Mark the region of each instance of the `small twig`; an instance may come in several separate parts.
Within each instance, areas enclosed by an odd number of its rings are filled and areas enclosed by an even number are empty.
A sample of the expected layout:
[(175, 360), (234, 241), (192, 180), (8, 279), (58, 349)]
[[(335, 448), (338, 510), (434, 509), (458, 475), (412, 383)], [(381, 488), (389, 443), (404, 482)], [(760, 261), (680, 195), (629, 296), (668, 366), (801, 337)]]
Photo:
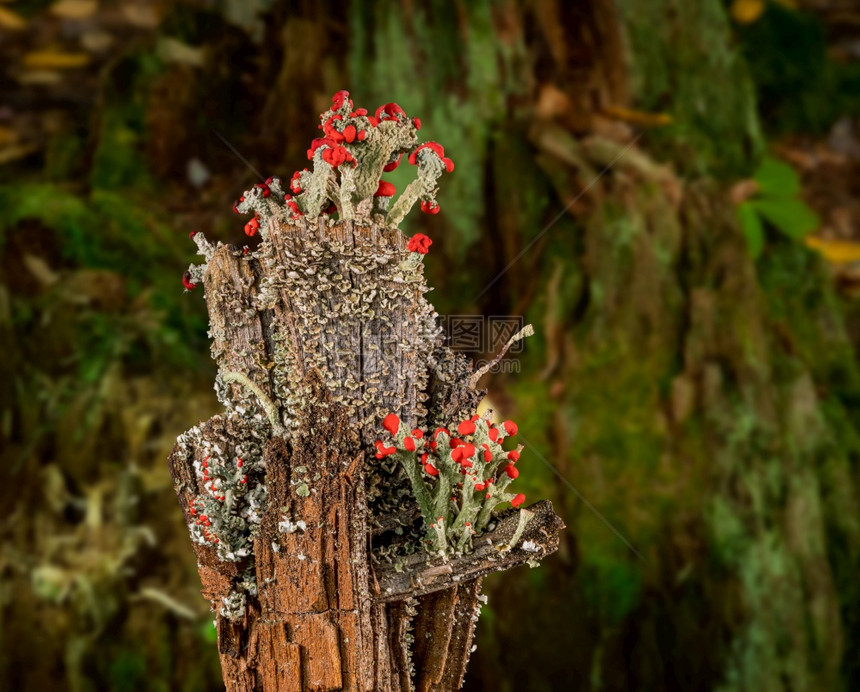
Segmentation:
[[(498, 517), (496, 529), (473, 537), (473, 551), (460, 555), (438, 556), (420, 552), (409, 555), (396, 565), (383, 564), (375, 567), (376, 590), (372, 597), (377, 603), (406, 599), (441, 590), (493, 572), (506, 570), (525, 563), (531, 565), (557, 550), (559, 543), (559, 534), (565, 527), (561, 519), (554, 513), (551, 502), (544, 500), (532, 505), (526, 510), (505, 512)], [(425, 578), (432, 575), (433, 580)]]
[(266, 412), (275, 435), (282, 436), (285, 431), (280, 419), (280, 414), (278, 408), (274, 402), (263, 392), (261, 388), (243, 373), (235, 372), (226, 372), (222, 374), (222, 381), (226, 383), (235, 382), (245, 387), (249, 390), (256, 396)]
[(478, 381), (488, 372), (502, 359), (513, 344), (525, 338), (534, 334), (534, 330), (533, 325), (529, 324), (511, 337), (494, 359), (474, 372), (469, 381), (469, 387), (473, 389), (477, 386)]

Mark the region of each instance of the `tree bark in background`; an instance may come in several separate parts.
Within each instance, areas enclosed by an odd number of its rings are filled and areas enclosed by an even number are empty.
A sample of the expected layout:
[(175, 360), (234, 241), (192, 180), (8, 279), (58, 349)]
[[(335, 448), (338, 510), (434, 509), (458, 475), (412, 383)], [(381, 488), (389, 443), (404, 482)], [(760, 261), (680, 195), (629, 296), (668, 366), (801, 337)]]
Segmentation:
[[(548, 2), (463, 11), (460, 75), (446, 74), (471, 108), (467, 114), (444, 102), (437, 109), (470, 131), (469, 148), (486, 157), (482, 171), (487, 233), (477, 240), (471, 260), (479, 267), (486, 247), (497, 254), (482, 276), (457, 292), (474, 297), (484, 314), (522, 313), (541, 327), (542, 342), (530, 345), (523, 361), (529, 385), (499, 379), (491, 390), (513, 393), (517, 413), (543, 434), (532, 441), (642, 555), (641, 559), (562, 485), (558, 501), (571, 530), (567, 550), (546, 574), (507, 574), (490, 583), (490, 606), (498, 615), (484, 634), (466, 688), (530, 689), (718, 686), (833, 688), (852, 667), (856, 627), (846, 603), (857, 601), (848, 576), (857, 565), (855, 437), (848, 408), (858, 392), (857, 367), (821, 262), (797, 244), (777, 240), (758, 264), (752, 261), (721, 178), (746, 173), (763, 147), (749, 76), (732, 45), (721, 3), (633, 2), (568, 5)], [(419, 61), (445, 42), (444, 21), (433, 13), (404, 15), (415, 64), (404, 64), (398, 98), (423, 100), (432, 112), (434, 87), (445, 80), (445, 67)], [(393, 70), (374, 61), (396, 38), (380, 20), (396, 9), (386, 4), (374, 11), (376, 39), (359, 71), (369, 89)], [(541, 209), (539, 190), (548, 184), (559, 201), (554, 210)], [(414, 69), (432, 86), (419, 90), (404, 83)], [(684, 123), (687, 129), (658, 129), (669, 121), (656, 107)], [(448, 235), (453, 245), (460, 241), (456, 206)], [(490, 26), (504, 38), (500, 45), (481, 41)], [(652, 112), (631, 111), (627, 84), (639, 103)], [(507, 95), (500, 104), (481, 100), (498, 90)], [(511, 261), (504, 280), (483, 289)], [(559, 594), (555, 602), (539, 603), (538, 593)], [(442, 208), (461, 203), (449, 194)], [(529, 617), (506, 618), (516, 608)], [(536, 381), (552, 393), (545, 399)]]

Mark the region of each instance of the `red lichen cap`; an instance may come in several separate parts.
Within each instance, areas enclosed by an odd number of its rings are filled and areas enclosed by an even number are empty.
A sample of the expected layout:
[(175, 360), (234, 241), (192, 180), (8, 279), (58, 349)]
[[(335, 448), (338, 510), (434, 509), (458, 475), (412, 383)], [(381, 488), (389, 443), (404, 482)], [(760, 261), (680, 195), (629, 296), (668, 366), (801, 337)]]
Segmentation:
[(426, 235), (419, 233), (410, 238), (407, 244), (407, 249), (411, 252), (416, 252), (423, 255), (428, 253), (429, 248), (433, 241)]
[(440, 206), (434, 201), (421, 201), (420, 206), (421, 211), (425, 213), (432, 214), (437, 214), (440, 210)]
[(439, 472), (432, 464), (428, 463), (427, 462), (424, 467), (425, 472), (432, 476), (438, 476)]
[(508, 436), (513, 436), (517, 434), (518, 428), (516, 424), (512, 420), (508, 420), (503, 423), (503, 426)]
[(245, 225), (244, 230), (247, 235), (252, 237), (258, 232), (259, 228), (259, 223), (258, 218), (254, 217)]
[(186, 271), (183, 275), (182, 282), (186, 290), (191, 290), (195, 288), (197, 284), (191, 281), (191, 277), (190, 272)]
[(316, 150), (322, 147), (334, 148), (339, 144), (327, 136), (322, 138), (317, 138), (312, 140), (310, 148), (307, 151), (307, 156), (309, 160), (312, 160)]
[(346, 101), (347, 103), (348, 101), (350, 110), (352, 110), (353, 106), (353, 102), (349, 98), (349, 92), (345, 90), (340, 90), (333, 95), (332, 100), (332, 110), (340, 110)]
[(324, 132), (326, 136), (336, 143), (344, 142), (345, 135), (334, 127), (334, 122), (343, 120), (342, 116), (338, 115), (334, 115), (325, 122), (323, 126)]
[(396, 103), (389, 103), (378, 107), (375, 113), (376, 120), (381, 121), (389, 119), (396, 119), (398, 115), (406, 115), (405, 111)]
[(515, 462), (519, 460), (520, 456), (520, 452), (516, 450), (512, 450), (507, 453), (507, 458), (513, 462), (515, 463)]
[(411, 437), (407, 436), (404, 440), (404, 448), (408, 451), (412, 452), (416, 450), (416, 445), (415, 440)]
[(472, 420), (467, 420), (460, 423), (457, 429), (459, 434), (464, 436), (472, 434), (476, 431), (476, 426)]
[(505, 469), (505, 472), (509, 478), (514, 479), (518, 478), (519, 471), (514, 464), (510, 463)]
[[(299, 194), (303, 191), (301, 185), (300, 179), (302, 171), (296, 171), (293, 175), (290, 182), (290, 188), (294, 194)], [(308, 171), (305, 168), (304, 171)]]
[(396, 191), (396, 189), (394, 185), (388, 181), (380, 180), (377, 190), (374, 194), (374, 197), (390, 197), (394, 195)]
[(420, 145), (409, 155), (408, 160), (411, 165), (416, 165), (418, 152), (424, 149), (428, 149), (432, 151), (441, 159), (449, 173), (454, 170), (454, 162), (449, 158), (445, 156), (444, 149), (441, 144), (432, 141), (423, 143)]
[(389, 172), (395, 170), (399, 165), (401, 161), (403, 155), (404, 154), (400, 153), (397, 158), (397, 159), (387, 164), (383, 168), (383, 172)]
[(518, 493), (511, 501), (511, 505), (516, 508), (523, 504), (526, 499), (524, 493)]
[(400, 419), (397, 415), (393, 413), (389, 413), (384, 419), (382, 424), (384, 429), (388, 431), (392, 436), (396, 435), (398, 431), (400, 423)]
[(338, 145), (339, 146), (330, 147), (325, 149), (322, 154), (323, 160), (335, 168), (346, 162), (354, 162), (355, 160), (346, 148)]
[(378, 440), (375, 444), (377, 450), (376, 455), (376, 459), (381, 459), (385, 457), (395, 453), (397, 451), (395, 447), (385, 447), (383, 443)]

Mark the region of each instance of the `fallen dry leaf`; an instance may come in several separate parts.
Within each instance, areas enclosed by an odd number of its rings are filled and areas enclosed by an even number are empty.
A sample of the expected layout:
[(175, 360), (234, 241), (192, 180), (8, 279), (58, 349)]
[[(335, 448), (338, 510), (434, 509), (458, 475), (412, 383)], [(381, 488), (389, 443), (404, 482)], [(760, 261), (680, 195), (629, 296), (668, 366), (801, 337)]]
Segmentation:
[(673, 122), (671, 115), (664, 113), (649, 113), (618, 106), (608, 106), (602, 109), (604, 114), (624, 121), (630, 123), (647, 127), (666, 126)]
[(107, 32), (95, 30), (84, 33), (80, 38), (82, 46), (86, 49), (91, 52), (99, 53), (104, 51), (111, 47), (115, 41), (114, 36)]
[(46, 287), (53, 285), (59, 280), (59, 274), (53, 271), (43, 258), (26, 252), (23, 257), (23, 263), (29, 271), (39, 283)]
[(0, 149), (0, 165), (22, 158), (37, 150), (39, 148), (34, 145), (19, 145)]
[(14, 12), (0, 6), (0, 28), (2, 28), (14, 31), (23, 29), (27, 26), (27, 21)]
[(15, 80), (21, 84), (30, 85), (51, 85), (60, 83), (63, 79), (62, 73), (50, 70), (22, 70), (14, 73)]
[(82, 19), (91, 16), (99, 6), (97, 0), (60, 0), (50, 7), (49, 11), (55, 15), (65, 19)]
[(735, 206), (739, 205), (759, 192), (759, 186), (758, 182), (752, 179), (746, 179), (740, 181), (730, 188), (729, 195), (732, 202)]
[(122, 5), (122, 12), (123, 16), (128, 22), (134, 26), (142, 28), (154, 28), (158, 26), (161, 20), (158, 12), (154, 5), (130, 3), (126, 3)]
[(568, 96), (562, 91), (552, 84), (544, 84), (540, 89), (539, 95), (535, 109), (537, 116), (544, 119), (550, 119), (568, 112), (572, 109), (572, 104)]
[(205, 62), (205, 54), (203, 48), (191, 46), (171, 37), (163, 37), (159, 39), (157, 46), (157, 52), (160, 57), (167, 62), (189, 65), (195, 67), (202, 67)]
[(35, 69), (72, 69), (81, 67), (85, 65), (90, 61), (90, 57), (86, 54), (82, 53), (75, 53), (48, 50), (28, 53), (24, 58), (24, 66)]
[(0, 126), (0, 146), (6, 146), (12, 144), (17, 141), (17, 135), (16, 131), (8, 127)]
[(813, 236), (808, 236), (804, 241), (807, 246), (818, 251), (830, 262), (834, 264), (845, 264), (860, 261), (860, 242), (845, 241), (839, 240), (829, 240)]
[(765, 8), (765, 4), (764, 0), (734, 0), (731, 6), (731, 15), (734, 20), (741, 24), (749, 24), (758, 20), (763, 13)]

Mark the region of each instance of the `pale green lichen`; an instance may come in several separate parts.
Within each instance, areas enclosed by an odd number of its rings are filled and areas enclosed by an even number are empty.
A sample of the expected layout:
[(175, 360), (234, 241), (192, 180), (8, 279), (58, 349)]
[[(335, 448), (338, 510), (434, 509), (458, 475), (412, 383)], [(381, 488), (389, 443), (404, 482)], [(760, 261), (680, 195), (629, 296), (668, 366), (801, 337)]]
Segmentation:
[[(488, 417), (476, 416), (458, 423), (456, 436), (443, 427), (429, 435), (418, 429), (410, 431), (391, 413), (384, 421), (384, 426), (392, 439), (393, 447), (380, 441), (376, 443), (377, 458), (392, 457), (397, 460), (408, 478), (425, 526), (425, 542), (428, 552), (445, 558), (452, 553), (462, 553), (470, 551), (472, 537), (481, 534), (489, 526), (494, 508), (507, 501), (518, 507), (525, 499), (522, 494), (507, 492), (508, 485), (520, 474), (515, 465), (522, 450), (521, 444), (514, 450), (505, 450), (502, 445), (506, 435), (516, 435), (517, 428), (511, 421), (506, 421), (501, 428), (495, 426)], [(520, 538), (531, 513), (520, 515), (520, 522), (508, 545), (513, 546)]]
[[(436, 213), (439, 209), (436, 199), (438, 178), (446, 171), (452, 172), (455, 164), (445, 156), (443, 147), (433, 141), (418, 145), (419, 119), (409, 117), (397, 104), (391, 103), (379, 107), (372, 116), (363, 108), (355, 109), (347, 91), (335, 93), (332, 107), (319, 116), (324, 137), (313, 140), (307, 155), (314, 169), (298, 171), (291, 178), (289, 191), (285, 191), (279, 178), (273, 177), (247, 191), (233, 207), (239, 213), (254, 213), (254, 217), (246, 226), (246, 233), (253, 236), (258, 231), (266, 238), (272, 218), (291, 219), (336, 214), (340, 220), (374, 221), (386, 226), (398, 226), (417, 201), (426, 213)], [(417, 168), (417, 177), (391, 206), (389, 201), (395, 193), (394, 185), (382, 179), (383, 174), (397, 167), (404, 156)]]

